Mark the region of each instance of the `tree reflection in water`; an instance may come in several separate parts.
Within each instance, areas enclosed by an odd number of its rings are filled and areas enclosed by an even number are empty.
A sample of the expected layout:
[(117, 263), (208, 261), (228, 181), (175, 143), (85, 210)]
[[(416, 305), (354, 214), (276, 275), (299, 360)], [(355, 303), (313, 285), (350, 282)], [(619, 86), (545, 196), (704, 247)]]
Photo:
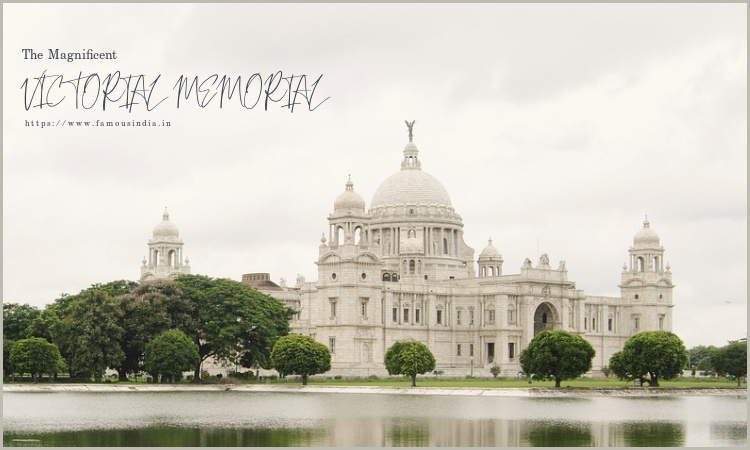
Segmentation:
[(534, 421), (527, 424), (523, 436), (530, 446), (541, 447), (561, 446), (568, 447), (585, 446), (589, 447), (593, 446), (593, 440), (589, 425), (567, 422)]
[(635, 447), (647, 446), (652, 447), (661, 447), (684, 446), (685, 440), (685, 436), (684, 425), (679, 423), (665, 422), (633, 422), (623, 424), (623, 432), (624, 442), (626, 446)]

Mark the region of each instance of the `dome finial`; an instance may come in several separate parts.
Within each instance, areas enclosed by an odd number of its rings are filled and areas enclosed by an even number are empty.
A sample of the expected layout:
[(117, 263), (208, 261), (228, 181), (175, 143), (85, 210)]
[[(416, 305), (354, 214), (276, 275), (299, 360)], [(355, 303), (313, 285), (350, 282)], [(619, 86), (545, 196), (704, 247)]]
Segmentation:
[(650, 223), (646, 214), (645, 217), (643, 224), (643, 227), (646, 228), (650, 228)]
[(169, 215), (167, 207), (165, 205), (165, 209), (163, 215), (163, 220), (169, 220)]
[(409, 142), (412, 142), (413, 140), (413, 127), (416, 121), (417, 120), (413, 120), (410, 122), (405, 120), (405, 122), (408, 128), (409, 132)]
[(353, 191), (353, 183), (351, 179), (351, 174), (349, 174), (348, 179), (348, 180), (346, 183), (346, 190), (351, 191)]

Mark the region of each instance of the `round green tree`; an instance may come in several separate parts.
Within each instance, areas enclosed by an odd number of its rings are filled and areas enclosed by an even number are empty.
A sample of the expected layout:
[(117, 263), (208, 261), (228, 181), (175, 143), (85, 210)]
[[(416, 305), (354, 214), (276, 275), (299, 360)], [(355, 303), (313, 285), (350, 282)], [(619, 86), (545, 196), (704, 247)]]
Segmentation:
[(181, 331), (173, 330), (162, 333), (146, 344), (144, 366), (147, 372), (161, 375), (163, 379), (168, 376), (172, 382), (184, 371), (191, 370), (200, 359), (198, 351), (198, 346), (188, 337)]
[(64, 367), (64, 361), (56, 345), (49, 342), (43, 338), (33, 337), (34, 338), (23, 339), (16, 342), (11, 349), (9, 357), (13, 370), (19, 373), (30, 373), (36, 383), (38, 376), (44, 373), (52, 374)]
[(612, 355), (609, 366), (618, 378), (629, 380), (638, 379), (644, 382), (647, 375), (650, 379), (649, 386), (659, 386), (659, 380), (666, 380), (673, 379), (680, 375), (689, 360), (687, 350), (679, 337), (669, 331), (647, 331), (633, 335), (625, 344), (623, 350)]
[(316, 341), (311, 336), (295, 335), (289, 335), (281, 337), (277, 340), (271, 352), (271, 366), (282, 374), (300, 375), (302, 378), (302, 384), (307, 386), (308, 376), (326, 372), (331, 369), (331, 355), (329, 349), (324, 345)]
[(386, 351), (385, 358), (385, 362), (386, 368), (391, 375), (404, 375), (410, 377), (411, 381), (411, 386), (416, 386), (416, 376), (434, 370), (436, 363), (434, 356), (427, 346), (417, 341), (397, 341)]
[(553, 379), (556, 387), (560, 387), (560, 381), (577, 378), (591, 369), (593, 358), (596, 352), (588, 341), (581, 337), (561, 330), (547, 330), (539, 333), (533, 338), (526, 349), (521, 352), (520, 361), (524, 372), (540, 379)]
[(713, 352), (710, 357), (713, 368), (719, 374), (728, 374), (736, 377), (737, 385), (741, 386), (741, 379), (747, 375), (747, 342), (736, 342), (718, 349)]

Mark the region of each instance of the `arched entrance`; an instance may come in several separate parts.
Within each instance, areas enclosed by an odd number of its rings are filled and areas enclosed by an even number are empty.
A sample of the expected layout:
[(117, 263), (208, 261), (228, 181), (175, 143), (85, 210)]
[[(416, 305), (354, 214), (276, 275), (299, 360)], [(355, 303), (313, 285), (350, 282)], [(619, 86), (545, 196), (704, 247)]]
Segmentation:
[(535, 335), (542, 331), (559, 328), (559, 316), (556, 310), (552, 304), (548, 302), (542, 302), (537, 308), (534, 314), (534, 335)]

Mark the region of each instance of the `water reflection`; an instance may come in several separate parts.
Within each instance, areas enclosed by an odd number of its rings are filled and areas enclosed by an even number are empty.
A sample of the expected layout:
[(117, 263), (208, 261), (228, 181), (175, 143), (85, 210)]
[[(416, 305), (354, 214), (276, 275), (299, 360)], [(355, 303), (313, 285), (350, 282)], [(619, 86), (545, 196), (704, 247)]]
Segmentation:
[(593, 446), (593, 441), (592, 432), (589, 425), (559, 422), (549, 422), (541, 421), (539, 422), (533, 422), (526, 425), (523, 435), (528, 444), (537, 447), (564, 446), (568, 447), (585, 446)]
[(743, 446), (747, 444), (747, 423), (715, 423), (711, 425), (711, 439), (720, 445), (737, 446)]
[(634, 423), (627, 423), (622, 426), (623, 431), (624, 445), (632, 447), (654, 446), (658, 447), (679, 446), (684, 446), (685, 442), (685, 430), (683, 424), (668, 422), (638, 422)]
[(187, 393), (61, 394), (10, 393), (4, 395), (3, 442), (6, 446), (34, 445), (51, 446), (247, 446), (251, 447), (318, 446), (382, 447), (399, 446), (481, 446), (485, 447), (556, 446), (640, 446), (747, 445), (747, 398), (708, 397), (650, 398), (605, 397), (553, 398), (319, 394), (311, 393), (241, 393), (191, 392)]

